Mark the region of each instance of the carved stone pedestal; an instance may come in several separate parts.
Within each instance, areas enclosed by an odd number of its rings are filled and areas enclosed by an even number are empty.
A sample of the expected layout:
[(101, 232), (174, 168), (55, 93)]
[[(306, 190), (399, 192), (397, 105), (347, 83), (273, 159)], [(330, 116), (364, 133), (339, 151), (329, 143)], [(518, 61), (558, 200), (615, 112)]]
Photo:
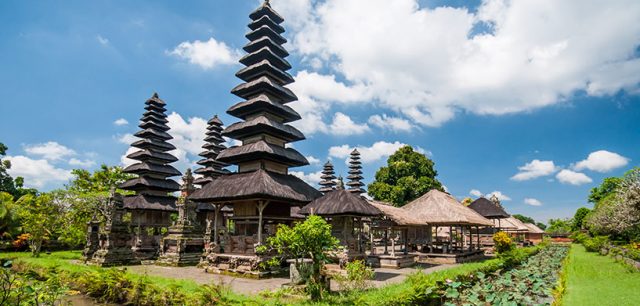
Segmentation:
[(99, 249), (94, 253), (89, 263), (101, 266), (112, 266), (136, 264), (141, 262), (134, 257), (130, 244), (131, 236), (129, 228), (129, 224), (122, 219), (125, 213), (122, 196), (113, 191), (109, 199), (108, 208), (104, 229), (102, 229), (99, 235)]

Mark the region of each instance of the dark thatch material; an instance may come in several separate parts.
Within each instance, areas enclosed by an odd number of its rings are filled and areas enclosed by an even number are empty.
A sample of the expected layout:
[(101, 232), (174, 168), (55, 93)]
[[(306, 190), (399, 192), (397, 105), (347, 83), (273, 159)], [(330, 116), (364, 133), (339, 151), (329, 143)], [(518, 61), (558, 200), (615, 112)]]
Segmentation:
[(323, 196), (310, 203), (301, 209), (298, 213), (304, 215), (309, 215), (313, 214), (323, 216), (337, 216), (341, 215), (354, 216), (378, 216), (383, 215), (381, 211), (359, 195), (353, 193), (339, 188), (338, 190), (330, 191)]
[(478, 213), (486, 218), (493, 219), (501, 219), (511, 217), (502, 207), (500, 207), (493, 202), (483, 197), (480, 197), (471, 203), (468, 207), (472, 209)]
[(222, 135), (231, 138), (238, 139), (264, 133), (274, 136), (289, 142), (302, 140), (305, 139), (304, 135), (297, 129), (291, 125), (283, 124), (269, 118), (262, 116), (260, 116), (247, 121), (239, 122), (233, 124), (225, 129)]
[(287, 57), (289, 54), (287, 50), (268, 37), (264, 37), (259, 39), (258, 39), (247, 44), (243, 49), (249, 53), (252, 53), (260, 49), (265, 47), (269, 47), (276, 55), (283, 57)]
[(149, 177), (145, 177), (141, 176), (127, 181), (120, 185), (119, 188), (127, 190), (139, 191), (143, 191), (147, 189), (172, 192), (179, 190), (180, 187), (178, 183), (171, 179), (157, 179)]
[(246, 55), (240, 59), (240, 62), (246, 66), (251, 66), (261, 62), (261, 61), (266, 60), (273, 66), (280, 70), (284, 71), (288, 70), (292, 68), (288, 61), (280, 57), (273, 51), (267, 46), (262, 48), (261, 48), (254, 52)]
[(279, 103), (275, 101), (267, 95), (260, 95), (250, 100), (238, 103), (227, 110), (227, 113), (238, 118), (245, 119), (251, 115), (262, 111), (276, 115), (283, 118), (285, 123), (295, 121), (301, 119), (301, 116), (290, 107)]
[(128, 196), (124, 197), (124, 208), (132, 210), (148, 210), (171, 211), (177, 211), (176, 204), (176, 198), (167, 196), (137, 195), (132, 196)]
[(392, 221), (398, 226), (428, 226), (428, 224), (412, 215), (404, 209), (393, 206), (391, 204), (377, 201), (369, 201), (372, 205), (380, 210), (384, 215), (386, 217)]
[(254, 41), (263, 37), (267, 37), (271, 39), (275, 42), (280, 45), (284, 44), (288, 41), (286, 39), (274, 30), (267, 25), (264, 25), (254, 30), (253, 30), (245, 35), (246, 38), (252, 41)]
[(270, 27), (271, 29), (280, 34), (284, 33), (285, 31), (284, 27), (283, 27), (269, 18), (268, 16), (263, 16), (253, 21), (247, 26), (252, 30), (255, 30), (265, 25)]
[(260, 141), (253, 143), (229, 148), (221, 152), (217, 159), (223, 162), (235, 164), (242, 162), (256, 160), (263, 158), (292, 166), (303, 166), (309, 164), (306, 158), (301, 154), (295, 150), (290, 148), (285, 148), (262, 141)]
[(252, 20), (256, 21), (265, 16), (272, 20), (274, 23), (279, 24), (283, 22), (284, 18), (271, 8), (269, 1), (270, 0), (267, 0), (263, 2), (263, 3), (260, 7), (250, 14), (249, 16)]
[(259, 199), (283, 201), (305, 204), (323, 195), (314, 188), (310, 186), (296, 176), (276, 173), (264, 170), (258, 170), (252, 172), (234, 173), (221, 176), (194, 192), (189, 198), (196, 202), (224, 202), (251, 199)]
[[(241, 84), (236, 87), (232, 90), (232, 93), (240, 97), (248, 100), (260, 94), (267, 93), (280, 98), (282, 103), (292, 102), (297, 100), (297, 96), (289, 89), (278, 84), (274, 81), (265, 76), (264, 76), (250, 82)], [(258, 60), (261, 61), (262, 59)]]
[(289, 74), (279, 69), (273, 65), (266, 59), (261, 61), (250, 66), (244, 68), (237, 72), (236, 76), (246, 82), (250, 82), (251, 80), (259, 78), (263, 76), (267, 76), (279, 82), (283, 85), (289, 84), (294, 82), (293, 77)]
[(473, 210), (466, 207), (457, 201), (453, 196), (441, 191), (433, 189), (424, 195), (402, 207), (412, 215), (422, 220), (431, 225), (465, 225), (494, 226), (493, 222), (485, 218)]

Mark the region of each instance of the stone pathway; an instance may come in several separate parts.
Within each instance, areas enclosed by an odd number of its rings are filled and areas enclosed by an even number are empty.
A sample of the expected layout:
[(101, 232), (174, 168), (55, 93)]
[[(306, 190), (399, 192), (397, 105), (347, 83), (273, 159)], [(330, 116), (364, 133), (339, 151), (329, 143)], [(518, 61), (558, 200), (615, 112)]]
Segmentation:
[[(284, 277), (263, 279), (253, 279), (205, 273), (204, 270), (194, 267), (165, 267), (150, 265), (142, 265), (140, 266), (128, 266), (127, 269), (135, 273), (166, 277), (180, 279), (192, 280), (199, 284), (222, 283), (228, 285), (233, 291), (238, 293), (252, 295), (264, 290), (273, 290), (281, 288), (282, 285), (289, 282), (289, 279)], [(396, 269), (379, 268), (375, 270), (376, 274), (372, 284), (376, 287), (381, 287), (385, 285), (402, 282), (407, 276), (417, 270), (421, 270), (425, 273), (430, 273), (456, 266), (457, 265), (423, 265), (410, 268)]]

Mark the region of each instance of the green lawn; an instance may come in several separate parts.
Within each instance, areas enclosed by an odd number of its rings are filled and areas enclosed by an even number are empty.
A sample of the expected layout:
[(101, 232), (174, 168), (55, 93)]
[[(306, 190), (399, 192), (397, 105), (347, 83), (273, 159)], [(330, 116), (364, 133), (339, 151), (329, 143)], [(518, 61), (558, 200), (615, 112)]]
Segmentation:
[(571, 306), (572, 305), (614, 305), (618, 306), (629, 305), (640, 305), (640, 273), (634, 273), (629, 271), (625, 266), (610, 257), (598, 255), (600, 254), (586, 252), (585, 248), (581, 245), (574, 244), (570, 252), (569, 265), (567, 269), (566, 290), (563, 300), (563, 305)]

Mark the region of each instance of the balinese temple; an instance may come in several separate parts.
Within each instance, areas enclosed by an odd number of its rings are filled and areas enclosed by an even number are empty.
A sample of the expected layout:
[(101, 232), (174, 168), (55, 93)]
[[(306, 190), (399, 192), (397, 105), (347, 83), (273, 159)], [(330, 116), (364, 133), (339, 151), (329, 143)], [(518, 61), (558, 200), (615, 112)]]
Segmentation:
[(327, 219), (328, 223), (332, 225), (332, 235), (338, 239), (346, 252), (336, 257), (340, 260), (341, 266), (347, 262), (357, 259), (365, 259), (365, 249), (364, 245), (369, 241), (362, 241), (363, 233), (364, 221), (376, 217), (382, 217), (383, 213), (377, 208), (371, 204), (359, 194), (339, 188), (332, 191), (328, 191), (325, 195), (315, 200), (300, 210), (299, 213), (303, 215), (317, 215)]
[(122, 184), (118, 188), (135, 192), (135, 194), (124, 197), (124, 208), (131, 212), (131, 225), (134, 229), (134, 237), (132, 243), (132, 249), (137, 259), (142, 260), (151, 260), (157, 258), (160, 241), (162, 237), (161, 229), (170, 226), (170, 214), (176, 212), (175, 199), (170, 193), (180, 190), (179, 184), (168, 178), (182, 174), (170, 164), (178, 159), (166, 152), (176, 149), (167, 141), (173, 138), (167, 133), (170, 129), (167, 125), (165, 102), (155, 94), (145, 102), (145, 111), (139, 126), (141, 130), (134, 135), (141, 139), (130, 145), (140, 150), (126, 156), (138, 162), (125, 168), (123, 172), (138, 175)]
[(323, 193), (324, 193), (335, 190), (336, 188), (336, 178), (334, 170), (334, 167), (330, 161), (327, 161), (324, 165), (322, 172), (321, 179), (319, 183), (320, 187), (319, 191)]
[[(223, 175), (199, 189), (190, 197), (193, 201), (221, 206), (228, 205), (234, 209), (229, 222), (230, 226), (221, 238), (214, 232), (215, 242), (219, 247), (206, 258), (204, 265), (209, 272), (250, 273), (257, 276), (263, 276), (271, 273), (259, 264), (272, 258), (272, 254), (256, 254), (255, 247), (264, 242), (267, 236), (274, 235), (278, 224), (290, 224), (296, 219), (290, 215), (292, 207), (304, 205), (321, 196), (320, 192), (300, 179), (288, 173), (290, 167), (307, 166), (308, 160), (293, 148), (288, 148), (286, 144), (305, 139), (304, 135), (288, 123), (299, 120), (301, 116), (286, 104), (297, 100), (296, 95), (285, 86), (295, 81), (286, 71), (292, 67), (286, 60), (288, 52), (281, 46), (288, 41), (281, 35), (285, 30), (280, 24), (285, 20), (265, 1), (259, 8), (250, 14), (249, 32), (246, 36), (250, 42), (243, 48), (248, 54), (239, 60), (245, 67), (235, 75), (245, 82), (233, 89), (232, 93), (244, 100), (228, 109), (226, 113), (243, 120), (228, 126), (221, 135), (241, 141), (241, 145), (223, 149), (216, 160), (237, 166), (237, 172)], [(216, 232), (218, 219), (213, 227)]]
[(195, 185), (203, 186), (221, 175), (229, 173), (229, 170), (224, 169), (228, 164), (221, 162), (216, 159), (220, 152), (226, 148), (223, 143), (225, 142), (221, 135), (223, 123), (217, 115), (208, 121), (208, 125), (206, 133), (205, 142), (203, 146), (204, 151), (198, 155), (203, 158), (196, 163), (201, 166), (193, 172), (201, 176), (194, 181)]
[(349, 180), (346, 185), (348, 186), (348, 191), (353, 193), (360, 194), (365, 192), (363, 188), (364, 184), (362, 181), (363, 177), (362, 176), (362, 168), (360, 158), (360, 154), (356, 148), (350, 154), (349, 166), (349, 170), (347, 178)]

